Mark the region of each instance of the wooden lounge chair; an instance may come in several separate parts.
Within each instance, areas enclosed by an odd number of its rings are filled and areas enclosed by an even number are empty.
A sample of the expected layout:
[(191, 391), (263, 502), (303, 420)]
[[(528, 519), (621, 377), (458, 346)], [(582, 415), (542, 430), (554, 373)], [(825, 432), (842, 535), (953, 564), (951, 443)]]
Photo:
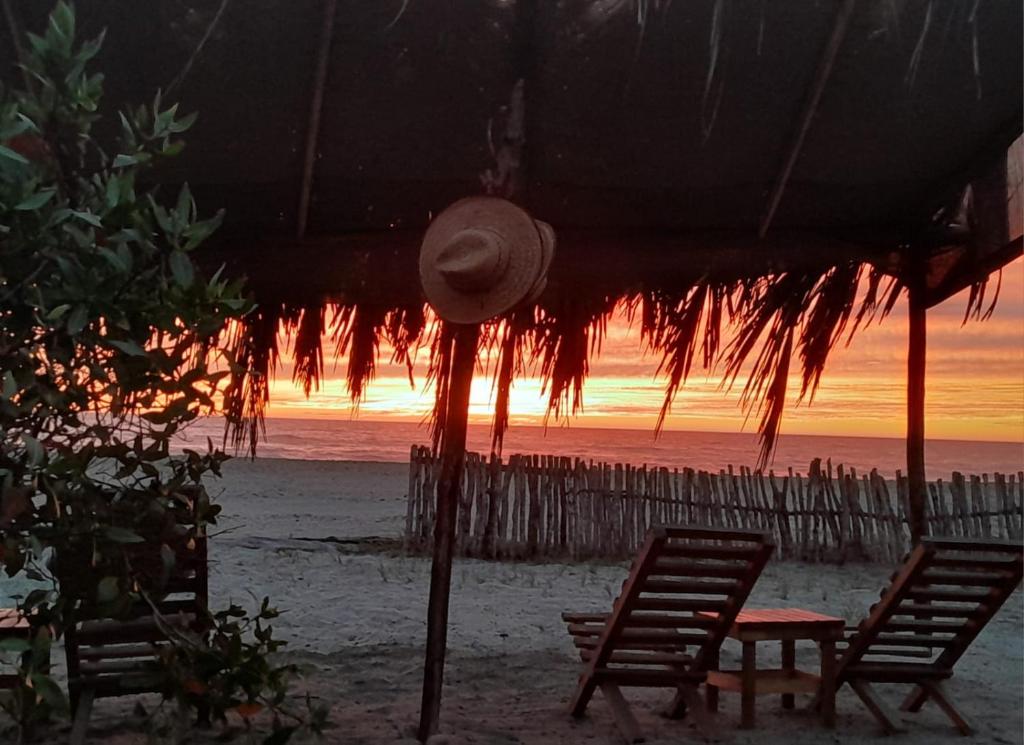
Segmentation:
[[(570, 706), (573, 717), (581, 717), (596, 689), (600, 688), (624, 737), (630, 742), (642, 742), (643, 734), (621, 692), (620, 687), (664, 687), (676, 689), (676, 696), (666, 712), (671, 717), (683, 717), (688, 707), (699, 727), (707, 727), (705, 704), (698, 695), (698, 686), (706, 680), (708, 670), (717, 667), (720, 645), (774, 549), (766, 533), (754, 531), (693, 527), (652, 527), (609, 614), (562, 614), (585, 666)], [(715, 612), (718, 616), (699, 615), (705, 612)]]
[[(77, 745), (84, 742), (94, 699), (160, 691), (165, 681), (157, 661), (159, 650), (169, 641), (165, 630), (178, 628), (200, 634), (207, 628), (208, 585), (207, 546), (205, 536), (173, 547), (176, 559), (172, 570), (165, 576), (159, 545), (142, 544), (131, 552), (135, 554), (133, 567), (145, 577), (161, 577), (161, 581), (154, 582), (152, 604), (143, 601), (134, 606), (130, 612), (119, 618), (94, 618), (83, 620), (66, 630), (65, 637), (69, 692), (73, 716), (70, 743)], [(153, 609), (154, 605), (160, 615), (159, 621)]]
[[(32, 637), (32, 630), (28, 619), (17, 608), (0, 608), (0, 640), (16, 638), (30, 641)], [(0, 673), (0, 690), (13, 688), (18, 686), (21, 680), (20, 676), (15, 673)]]
[(979, 633), (1020, 583), (1024, 566), (1024, 551), (1021, 544), (980, 539), (928, 538), (911, 552), (900, 571), (856, 631), (838, 662), (836, 688), (848, 682), (887, 733), (898, 732), (897, 716), (882, 702), (870, 685), (877, 682), (909, 684), (915, 686), (900, 708), (905, 711), (917, 711), (929, 698), (935, 701), (962, 734), (971, 734), (971, 727), (954, 706), (942, 682), (953, 676), (953, 667)]

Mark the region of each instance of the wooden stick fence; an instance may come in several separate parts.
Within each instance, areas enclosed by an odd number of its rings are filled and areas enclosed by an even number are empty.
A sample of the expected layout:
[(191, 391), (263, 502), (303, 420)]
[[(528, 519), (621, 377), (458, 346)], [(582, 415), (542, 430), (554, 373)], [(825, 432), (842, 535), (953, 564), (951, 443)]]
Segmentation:
[[(875, 470), (865, 475), (815, 458), (806, 475), (792, 471), (764, 474), (744, 467), (712, 473), (690, 469), (649, 468), (540, 455), (513, 455), (506, 460), (467, 452), (455, 550), (464, 555), (491, 558), (625, 558), (635, 553), (650, 525), (671, 523), (753, 528), (769, 531), (776, 543), (776, 556), (811, 561), (881, 561), (897, 563), (909, 547), (907, 479), (897, 471), (895, 480), (886, 480)], [(933, 535), (1021, 539), (1024, 534), (1024, 474), (968, 476), (954, 472), (950, 481), (929, 482), (928, 527)], [(423, 551), (431, 545), (439, 463), (426, 447), (411, 448), (405, 543), (409, 551)]]

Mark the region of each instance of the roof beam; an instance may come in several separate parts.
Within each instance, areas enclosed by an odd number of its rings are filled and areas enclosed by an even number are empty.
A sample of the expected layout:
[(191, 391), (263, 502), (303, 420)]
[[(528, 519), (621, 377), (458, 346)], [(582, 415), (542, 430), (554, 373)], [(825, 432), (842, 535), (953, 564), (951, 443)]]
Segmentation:
[(1000, 270), (1008, 264), (1024, 254), (1024, 240), (1019, 235), (1015, 240), (1011, 241), (998, 250), (991, 253), (980, 259), (972, 258), (963, 260), (949, 272), (938, 286), (928, 289), (925, 295), (925, 307), (930, 308), (941, 303), (974, 284), (984, 280), (993, 273)]
[(323, 102), (334, 32), (337, 4), (337, 0), (324, 0), (322, 31), (318, 52), (308, 119), (298, 206), (297, 211), (296, 236), (301, 239), (305, 236), (311, 202), (312, 188), (317, 152)]
[[(549, 287), (591, 287), (596, 292), (618, 292), (640, 287), (656, 287), (671, 290), (687, 287), (704, 275), (725, 279), (763, 276), (784, 271), (812, 270), (828, 265), (859, 261), (887, 266), (896, 240), (887, 234), (832, 236), (810, 231), (774, 230), (766, 240), (758, 240), (752, 231), (673, 232), (632, 229), (613, 230), (556, 228), (559, 245), (549, 276)], [(389, 231), (300, 239), (291, 238), (213, 242), (198, 257), (212, 273), (224, 262), (232, 273), (246, 276), (257, 296), (307, 299), (341, 297), (401, 304), (418, 298), (420, 292), (416, 265), (422, 230), (400, 229)], [(281, 272), (281, 256), (303, 271)]]
[(758, 236), (763, 239), (769, 229), (802, 148), (845, 35), (857, 0), (843, 0), (836, 15), (828, 42), (819, 61), (815, 77), (806, 97), (781, 169), (778, 174), (759, 227)]

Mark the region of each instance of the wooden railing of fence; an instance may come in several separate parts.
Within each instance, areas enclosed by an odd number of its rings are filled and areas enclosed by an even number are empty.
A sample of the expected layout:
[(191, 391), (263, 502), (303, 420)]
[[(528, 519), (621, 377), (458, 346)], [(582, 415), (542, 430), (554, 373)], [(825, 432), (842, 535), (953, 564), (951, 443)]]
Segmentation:
[[(718, 472), (587, 462), (580, 459), (538, 455), (513, 455), (506, 460), (467, 452), (458, 517), (456, 550), (463, 555), (490, 558), (623, 558), (635, 554), (650, 526), (660, 524), (691, 524), (764, 529), (773, 536), (778, 557), (814, 561), (883, 561), (896, 564), (909, 548), (906, 478), (899, 473), (888, 481), (875, 470), (865, 475), (815, 458), (805, 476), (790, 469), (780, 474), (729, 468)], [(930, 481), (927, 520), (930, 534), (939, 535), (1020, 539), (1024, 533), (1024, 474), (967, 476), (954, 472), (950, 481)], [(412, 552), (431, 548), (436, 488), (440, 464), (426, 447), (412, 446), (404, 545)]]

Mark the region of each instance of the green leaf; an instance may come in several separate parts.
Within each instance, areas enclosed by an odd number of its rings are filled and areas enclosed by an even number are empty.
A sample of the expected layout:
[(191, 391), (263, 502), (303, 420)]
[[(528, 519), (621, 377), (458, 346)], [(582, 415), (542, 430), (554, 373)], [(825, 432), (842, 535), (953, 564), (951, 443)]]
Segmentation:
[(96, 594), (96, 600), (100, 603), (108, 603), (119, 597), (120, 593), (118, 578), (114, 576), (108, 576), (101, 579), (97, 585)]
[[(139, 161), (136, 156), (123, 154), (118, 154), (114, 159), (112, 166), (114, 168), (119, 168), (137, 165)], [(123, 113), (122, 115), (122, 123), (126, 128), (131, 126), (127, 124), (127, 120), (123, 118)]]
[(47, 203), (56, 193), (56, 189), (45, 189), (37, 192), (28, 197), (16, 205), (14, 209), (20, 211), (31, 211), (39, 209)]
[(18, 386), (13, 374), (10, 370), (6, 370), (3, 375), (2, 386), (2, 393), (5, 398), (10, 399), (18, 392)]
[(63, 37), (69, 40), (74, 39), (75, 27), (75, 16), (74, 11), (68, 3), (62, 1), (58, 3), (51, 15), (50, 19), (52, 27), (56, 29)]
[(28, 164), (29, 161), (17, 152), (5, 146), (0, 145), (0, 157), (6, 158), (22, 164)]
[(68, 702), (62, 689), (51, 677), (42, 673), (33, 673), (30, 677), (33, 689), (54, 712), (65, 712), (68, 708)]
[(115, 176), (111, 176), (108, 181), (106, 187), (105, 199), (107, 207), (110, 208), (117, 206), (120, 200), (120, 179)]
[(134, 544), (144, 542), (143, 538), (133, 531), (121, 527), (113, 526), (108, 526), (103, 529), (103, 533), (107, 538), (116, 543), (127, 544)]
[(161, 229), (166, 235), (175, 235), (174, 226), (166, 210), (153, 199), (152, 195), (149, 195), (149, 200), (154, 218)]
[(125, 273), (129, 271), (129, 267), (122, 256), (109, 248), (104, 246), (99, 248), (100, 254), (110, 263), (112, 267), (121, 272)]
[(39, 440), (31, 436), (23, 434), (21, 437), (25, 446), (30, 465), (35, 466), (41, 464), (45, 457), (45, 451)]
[(41, 54), (45, 53), (47, 48), (46, 41), (41, 37), (31, 32), (27, 32), (26, 35), (29, 41), (30, 45), (37, 54)]
[(182, 186), (179, 193), (174, 212), (180, 226), (186, 226), (189, 222), (194, 210), (194, 201), (187, 183)]
[(187, 238), (187, 242), (184, 248), (187, 251), (192, 250), (204, 241), (219, 227), (223, 220), (224, 215), (224, 211), (220, 210), (214, 217), (207, 220), (199, 221), (191, 224), (183, 231), (183, 235)]
[(63, 317), (72, 307), (68, 304), (62, 304), (55, 307), (48, 312), (45, 317), (47, 321), (56, 321)]
[(185, 145), (184, 141), (178, 140), (170, 143), (163, 148), (160, 154), (165, 157), (175, 157), (183, 150)]
[(175, 280), (181, 287), (186, 288), (190, 287), (194, 281), (194, 268), (189, 257), (183, 252), (177, 250), (171, 253), (169, 260), (170, 268)]
[(72, 214), (83, 221), (98, 228), (102, 228), (103, 226), (102, 220), (97, 216), (91, 213), (83, 211), (77, 211), (73, 210)]
[(106, 30), (104, 29), (96, 38), (90, 41), (83, 43), (79, 52), (78, 58), (81, 63), (87, 62), (95, 56), (101, 49), (105, 38)]
[(31, 645), (27, 640), (19, 638), (9, 638), (11, 637), (0, 640), (0, 652), (9, 653), (20, 654), (31, 650)]
[(107, 340), (110, 345), (131, 356), (146, 356), (146, 351), (136, 342), (132, 340), (111, 340)]
[(82, 305), (77, 305), (72, 311), (67, 322), (67, 327), (68, 333), (74, 336), (80, 334), (87, 324), (89, 320), (89, 312), (87, 307)]
[(193, 112), (172, 122), (168, 127), (168, 131), (172, 133), (181, 133), (186, 131), (192, 127), (196, 120), (199, 112)]

